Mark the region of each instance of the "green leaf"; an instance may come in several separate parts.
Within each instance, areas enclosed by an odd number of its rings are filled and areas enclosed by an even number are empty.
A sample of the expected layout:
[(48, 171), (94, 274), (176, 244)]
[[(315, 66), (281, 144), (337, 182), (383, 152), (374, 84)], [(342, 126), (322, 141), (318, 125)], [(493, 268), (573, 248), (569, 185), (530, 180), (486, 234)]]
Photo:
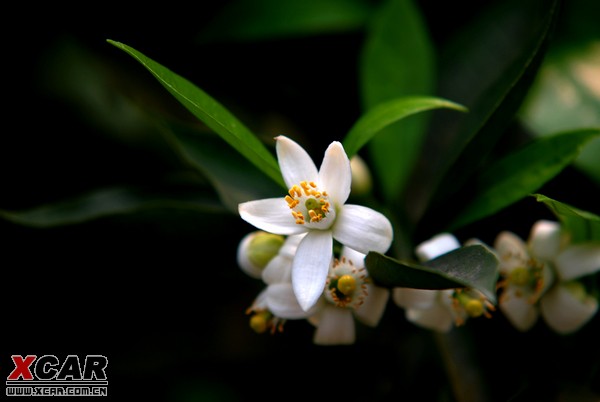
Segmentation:
[(202, 42), (235, 41), (251, 41), (269, 39), (276, 39), (301, 36), (352, 31), (363, 27), (372, 10), (371, 4), (364, 0), (235, 0), (226, 4), (201, 33), (198, 39)]
[(576, 243), (600, 240), (600, 216), (587, 211), (582, 210), (567, 204), (558, 201), (541, 194), (533, 194), (532, 196), (536, 198), (538, 202), (544, 203), (557, 217), (561, 222), (563, 229), (571, 234), (571, 242)]
[(237, 213), (239, 203), (251, 200), (274, 197), (272, 196), (285, 194), (276, 184), (246, 160), (238, 157), (237, 153), (216, 137), (202, 134), (182, 127), (171, 127), (167, 134), (177, 152), (193, 167), (202, 172), (218, 193), (222, 202), (231, 211)]
[[(384, 102), (377, 105), (361, 116), (357, 122), (352, 127), (345, 137), (343, 141), (344, 148), (349, 157), (353, 156), (370, 140), (387, 127), (396, 122), (408, 116), (421, 112), (439, 108), (447, 108), (466, 112), (466, 108), (456, 103), (441, 98), (420, 96), (422, 97), (406, 97)], [(397, 133), (397, 135), (402, 135), (402, 133)]]
[[(434, 52), (425, 23), (418, 9), (412, 0), (390, 0), (383, 3), (369, 27), (368, 34), (361, 56), (360, 77), (362, 104), (367, 111), (380, 103), (402, 97), (432, 95), (434, 85)], [(386, 128), (369, 143), (369, 152), (374, 170), (384, 196), (389, 200), (399, 197), (420, 151), (428, 116), (420, 115), (396, 123)]]
[[(520, 114), (521, 120), (532, 133), (537, 136), (550, 135), (555, 132), (570, 129), (590, 127), (600, 127), (600, 91), (594, 86), (600, 73), (600, 43), (592, 39), (589, 43), (573, 48), (572, 47), (551, 53), (543, 65), (535, 83)], [(600, 152), (600, 138), (590, 143), (573, 163), (600, 184), (600, 160), (597, 156)]]
[(487, 248), (481, 245), (470, 245), (451, 251), (421, 265), (406, 261), (402, 261), (374, 252), (368, 253), (365, 260), (366, 267), (373, 280), (380, 285), (388, 288), (399, 287), (404, 287), (422, 289), (445, 289), (469, 287), (481, 291), (492, 303), (496, 303), (496, 285), (498, 278), (498, 268), (499, 262), (496, 256)]
[(469, 113), (464, 115), (443, 115), (454, 119), (440, 119), (432, 123), (432, 135), (426, 145), (428, 153), (424, 154), (419, 173), (410, 189), (413, 196), (410, 204), (414, 207), (413, 215), (424, 219), (418, 224), (423, 228), (439, 231), (449, 222), (446, 206), (449, 202), (460, 204), (465, 202), (461, 197), (473, 194), (468, 182), (481, 167), (512, 122), (537, 73), (546, 53), (559, 13), (559, 0), (525, 2), (518, 0), (507, 2), (500, 2), (486, 18), (477, 19), (477, 24), (463, 34), (444, 60), (440, 82), (440, 96), (457, 101), (469, 108)]
[[(558, 131), (589, 127), (600, 127), (600, 91), (597, 86), (600, 73), (600, 25), (597, 20), (600, 13), (600, 2), (580, 1), (569, 1), (563, 3), (561, 21), (540, 72), (520, 113), (520, 120), (536, 136), (551, 135)], [(597, 156), (600, 152), (600, 138), (588, 144), (573, 164), (600, 184), (600, 160)]]
[(600, 137), (600, 129), (588, 129), (571, 131), (535, 140), (528, 145), (511, 153), (485, 170), (477, 177), (473, 190), (475, 197), (456, 217), (448, 229), (452, 231), (460, 227), (493, 214), (534, 192), (559, 173), (576, 158), (586, 143), (594, 138)]
[(183, 209), (211, 214), (228, 212), (220, 204), (204, 196), (187, 192), (167, 193), (160, 193), (130, 188), (119, 188), (103, 189), (71, 199), (51, 204), (20, 211), (12, 211), (0, 210), (0, 218), (22, 225), (43, 228), (78, 224), (109, 216), (124, 215), (143, 210), (159, 208), (178, 209)]
[(285, 188), (277, 161), (260, 140), (231, 113), (227, 109), (198, 87), (134, 49), (124, 44), (110, 40), (108, 42), (126, 52), (148, 69), (153, 76), (184, 106), (195, 116), (203, 122), (216, 133), (269, 177)]

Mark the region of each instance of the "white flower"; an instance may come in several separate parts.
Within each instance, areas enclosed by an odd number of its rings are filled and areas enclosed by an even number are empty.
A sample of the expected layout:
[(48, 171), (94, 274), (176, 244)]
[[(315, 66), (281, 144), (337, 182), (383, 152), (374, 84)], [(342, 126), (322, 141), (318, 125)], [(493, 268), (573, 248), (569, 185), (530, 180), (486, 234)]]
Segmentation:
[(248, 314), (253, 314), (250, 321), (250, 326), (257, 332), (261, 333), (269, 329), (273, 332), (277, 330), (282, 331), (283, 325), (287, 319), (299, 319), (306, 318), (315, 312), (315, 307), (306, 312), (301, 308), (293, 292), (291, 284), (291, 269), (294, 255), (298, 246), (304, 235), (294, 235), (286, 238), (277, 255), (271, 259), (261, 273), (262, 279), (267, 286), (259, 294), (247, 311)]
[[(483, 315), (490, 317), (489, 310), (494, 310), (493, 305), (478, 291), (474, 289), (454, 289), (436, 290), (403, 288), (399, 287), (393, 289), (393, 300), (399, 307), (404, 308), (407, 320), (425, 328), (441, 332), (447, 332), (453, 328), (453, 324), (462, 325), (470, 317), (477, 317)], [(461, 247), (460, 243), (454, 235), (447, 233), (441, 233), (422, 243), (417, 246), (415, 252), (420, 261), (425, 262)], [(468, 243), (480, 243), (474, 239)]]
[(309, 317), (309, 321), (317, 327), (313, 340), (315, 344), (324, 345), (354, 344), (355, 340), (355, 319), (369, 326), (374, 327), (378, 324), (384, 312), (389, 296), (389, 290), (375, 285), (369, 280), (367, 271), (364, 267), (365, 254), (360, 253), (347, 247), (343, 247), (341, 257), (332, 263), (328, 276), (324, 296), (317, 305), (320, 307), (315, 314)]
[(306, 311), (314, 305), (323, 291), (333, 254), (333, 238), (347, 246), (364, 253), (371, 251), (386, 252), (391, 244), (392, 238), (392, 226), (388, 219), (380, 213), (363, 206), (345, 204), (350, 193), (351, 183), (351, 170), (349, 160), (341, 144), (336, 141), (331, 143), (327, 149), (319, 171), (305, 149), (285, 136), (278, 136), (276, 146), (278, 161), (285, 182), (289, 189), (289, 194), (284, 197), (259, 200), (246, 202), (239, 205), (239, 212), (242, 219), (262, 230), (276, 234), (287, 235), (306, 234), (299, 245), (293, 260), (292, 273), (292, 282), (293, 290), (301, 307)]
[(494, 247), (500, 259), (500, 272), (504, 279), (501, 283), (503, 290), (500, 300), (500, 308), (510, 322), (521, 331), (526, 331), (532, 328), (541, 313), (545, 323), (558, 333), (565, 334), (576, 331), (591, 319), (598, 309), (598, 301), (586, 293), (585, 289), (577, 279), (600, 270), (600, 241), (570, 245), (568, 239), (563, 236), (558, 222), (541, 220), (533, 225), (527, 243), (512, 232), (504, 231), (497, 236)]

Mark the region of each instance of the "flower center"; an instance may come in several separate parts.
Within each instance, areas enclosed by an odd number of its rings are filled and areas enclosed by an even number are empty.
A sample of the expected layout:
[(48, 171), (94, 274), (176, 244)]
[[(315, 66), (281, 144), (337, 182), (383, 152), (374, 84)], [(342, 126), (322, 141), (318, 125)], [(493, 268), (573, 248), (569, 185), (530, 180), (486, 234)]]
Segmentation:
[(284, 197), (291, 211), (291, 213), (297, 224), (303, 225), (308, 222), (312, 223), (316, 223), (320, 222), (328, 216), (332, 212), (330, 203), (328, 199), (328, 195), (326, 191), (319, 191), (316, 184), (312, 182), (301, 181), (299, 185), (295, 185), (290, 188), (288, 194)]
[[(505, 280), (498, 283), (498, 289), (503, 288), (505, 289), (511, 286), (515, 287), (515, 297), (527, 297), (529, 303), (533, 304), (537, 302), (541, 296), (544, 288), (544, 263), (530, 257), (527, 261), (523, 261), (521, 266), (515, 268), (505, 275)], [(507, 298), (506, 293), (500, 296), (503, 301)]]
[(271, 318), (271, 314), (267, 311), (262, 311), (252, 315), (249, 323), (251, 328), (257, 333), (262, 333), (266, 332), (269, 327), (269, 322)]
[(351, 275), (344, 275), (338, 279), (337, 284), (337, 290), (345, 295), (348, 295), (352, 293), (356, 288), (356, 279)]
[(482, 316), (485, 310), (482, 301), (474, 299), (470, 299), (464, 306), (467, 313), (470, 317), (477, 317)]
[(334, 260), (332, 268), (327, 279), (325, 295), (329, 301), (339, 307), (357, 308), (364, 303), (365, 298), (368, 294), (366, 289), (367, 277), (365, 268), (358, 268), (354, 266), (352, 261), (342, 257), (341, 260)]
[(283, 331), (283, 327), (285, 320), (273, 315), (269, 310), (265, 309), (253, 309), (252, 307), (247, 310), (246, 314), (252, 314), (249, 321), (249, 325), (256, 333), (260, 334), (264, 333), (268, 331), (272, 334)]
[(524, 286), (530, 283), (531, 277), (530, 273), (528, 268), (524, 267), (519, 267), (512, 270), (509, 275), (509, 281), (515, 285), (520, 286)]
[(459, 288), (454, 291), (453, 297), (453, 307), (457, 314), (456, 317), (456, 324), (460, 325), (464, 324), (464, 316), (475, 318), (483, 315), (487, 318), (492, 318), (491, 312), (495, 311), (494, 305), (481, 293), (472, 289), (465, 289)]

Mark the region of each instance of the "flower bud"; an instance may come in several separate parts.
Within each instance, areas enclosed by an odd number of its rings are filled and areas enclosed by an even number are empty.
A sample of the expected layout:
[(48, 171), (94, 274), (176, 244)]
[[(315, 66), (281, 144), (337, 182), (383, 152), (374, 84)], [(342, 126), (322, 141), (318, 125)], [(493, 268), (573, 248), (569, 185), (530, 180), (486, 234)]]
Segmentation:
[(352, 194), (358, 196), (367, 195), (372, 189), (372, 179), (370, 171), (364, 160), (357, 155), (355, 155), (350, 159), (350, 163), (352, 175), (352, 180), (351, 184), (352, 188)]
[(285, 240), (283, 236), (269, 233), (262, 231), (256, 231), (248, 234), (243, 238), (238, 247), (237, 258), (238, 263), (242, 270), (252, 277), (261, 278), (262, 271), (266, 266), (278, 253)]

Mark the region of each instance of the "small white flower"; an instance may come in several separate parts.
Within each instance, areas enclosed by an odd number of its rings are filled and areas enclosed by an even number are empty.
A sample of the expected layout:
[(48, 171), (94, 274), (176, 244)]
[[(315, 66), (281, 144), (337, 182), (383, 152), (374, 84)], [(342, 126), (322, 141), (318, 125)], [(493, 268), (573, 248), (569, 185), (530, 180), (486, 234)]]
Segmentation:
[(315, 307), (306, 312), (301, 308), (293, 292), (291, 284), (291, 269), (294, 256), (298, 246), (304, 235), (294, 235), (286, 238), (277, 255), (271, 259), (261, 273), (261, 278), (267, 286), (260, 293), (246, 312), (252, 314), (250, 325), (256, 332), (261, 333), (269, 329), (273, 332), (282, 331), (284, 322), (289, 319), (304, 319), (315, 312)]
[(327, 278), (324, 296), (320, 301), (317, 313), (309, 317), (309, 321), (317, 327), (313, 340), (315, 344), (324, 345), (332, 345), (351, 344), (355, 342), (355, 319), (368, 326), (375, 327), (379, 322), (384, 312), (390, 293), (388, 289), (374, 285), (369, 279), (364, 264), (365, 255), (347, 247), (343, 247), (340, 259), (335, 259), (332, 264)]
[(239, 205), (239, 212), (242, 219), (260, 229), (271, 233), (285, 235), (306, 234), (298, 246), (292, 267), (292, 282), (293, 290), (302, 309), (307, 312), (322, 294), (333, 255), (333, 238), (347, 246), (366, 254), (370, 251), (386, 252), (391, 244), (392, 238), (392, 226), (388, 219), (380, 213), (363, 206), (344, 204), (350, 195), (351, 181), (351, 170), (349, 160), (341, 144), (336, 141), (331, 143), (327, 149), (319, 170), (305, 150), (295, 142), (285, 136), (278, 136), (276, 146), (278, 161), (285, 182), (289, 189), (289, 194), (284, 197), (245, 202)]
[[(453, 328), (453, 324), (462, 325), (470, 317), (478, 317), (482, 315), (490, 317), (489, 310), (493, 311), (494, 307), (485, 297), (482, 293), (474, 289), (454, 289), (436, 290), (403, 288), (399, 287), (393, 289), (393, 301), (400, 307), (406, 310), (405, 315), (408, 321), (412, 322), (422, 327), (440, 332), (448, 332)], [(460, 243), (456, 237), (449, 233), (441, 233), (422, 243), (417, 246), (415, 252), (420, 261), (425, 262), (461, 247)], [(476, 240), (472, 240), (468, 243), (481, 243)]]
[(532, 328), (541, 313), (545, 323), (558, 333), (565, 334), (575, 332), (591, 319), (598, 309), (598, 301), (586, 293), (585, 289), (577, 279), (600, 270), (600, 241), (571, 245), (561, 232), (560, 224), (554, 221), (540, 220), (533, 225), (527, 243), (512, 232), (504, 231), (497, 236), (494, 247), (500, 259), (500, 272), (504, 279), (501, 283), (503, 293), (500, 298), (500, 308), (510, 322), (521, 331), (526, 331)]

